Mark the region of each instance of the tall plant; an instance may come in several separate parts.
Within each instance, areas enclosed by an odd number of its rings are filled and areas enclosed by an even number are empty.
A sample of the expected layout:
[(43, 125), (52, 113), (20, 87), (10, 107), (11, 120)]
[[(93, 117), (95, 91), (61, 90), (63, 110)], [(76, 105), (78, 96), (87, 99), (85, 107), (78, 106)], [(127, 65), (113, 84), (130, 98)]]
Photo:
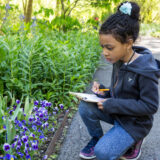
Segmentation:
[(43, 33), (36, 33), (34, 37), (30, 32), (23, 35), (8, 35), (4, 40), (8, 47), (8, 56), (1, 67), (1, 78), (4, 85), (4, 90), (3, 94), (12, 96), (15, 95), (19, 98), (23, 95), (24, 96), (35, 97), (38, 99), (46, 99), (58, 102), (58, 101), (63, 102), (65, 97), (66, 100), (65, 103), (69, 103), (68, 90), (77, 90), (84, 89), (86, 83), (91, 77), (98, 62), (100, 50), (97, 37), (98, 36), (93, 35), (98, 33), (85, 33), (74, 31), (66, 33), (62, 32), (58, 33), (57, 32)]

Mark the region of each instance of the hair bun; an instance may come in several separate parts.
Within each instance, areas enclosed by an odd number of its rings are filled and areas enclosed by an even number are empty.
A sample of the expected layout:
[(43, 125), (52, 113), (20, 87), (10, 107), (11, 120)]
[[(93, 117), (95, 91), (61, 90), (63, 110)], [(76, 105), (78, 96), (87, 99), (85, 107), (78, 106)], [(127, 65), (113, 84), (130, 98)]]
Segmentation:
[[(126, 1), (122, 3), (121, 3), (118, 8), (118, 12), (125, 14), (127, 14), (132, 18), (138, 20), (140, 19), (140, 8), (137, 3), (133, 2), (130, 2)], [(125, 4), (125, 9), (124, 7)], [(131, 5), (131, 9), (130, 7)]]

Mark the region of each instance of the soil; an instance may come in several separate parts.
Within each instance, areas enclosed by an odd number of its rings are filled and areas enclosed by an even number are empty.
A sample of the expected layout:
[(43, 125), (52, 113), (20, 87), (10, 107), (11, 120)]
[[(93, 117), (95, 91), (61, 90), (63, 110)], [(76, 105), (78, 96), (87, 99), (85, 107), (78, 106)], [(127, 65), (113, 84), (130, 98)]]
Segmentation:
[[(53, 132), (49, 131), (46, 136), (47, 137), (47, 141), (46, 139), (43, 144), (39, 147), (38, 153), (33, 156), (33, 159), (36, 160), (43, 160), (43, 156), (44, 157), (49, 145), (50, 145), (50, 144), (52, 140), (55, 135), (56, 131), (58, 130), (60, 126), (63, 121), (65, 114), (65, 112), (64, 112), (60, 114), (57, 119), (58, 125), (55, 131)], [(54, 146), (55, 148), (55, 153), (54, 151), (50, 157), (50, 160), (57, 160), (58, 157), (56, 156), (59, 154), (60, 150), (62, 144), (68, 129), (72, 121), (74, 115), (76, 111), (77, 110), (71, 110), (68, 116), (67, 115), (67, 120), (64, 127), (63, 128), (63, 132), (58, 136), (61, 138), (56, 139), (56, 146)]]

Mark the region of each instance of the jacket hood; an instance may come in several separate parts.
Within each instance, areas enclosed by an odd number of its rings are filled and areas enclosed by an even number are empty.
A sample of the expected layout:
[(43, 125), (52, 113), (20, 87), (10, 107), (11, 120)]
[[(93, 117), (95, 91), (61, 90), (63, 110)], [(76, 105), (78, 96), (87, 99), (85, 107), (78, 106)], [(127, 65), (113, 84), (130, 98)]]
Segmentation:
[(138, 46), (134, 46), (133, 49), (136, 52), (140, 54), (140, 56), (131, 63), (127, 65), (127, 66), (126, 68), (123, 64), (121, 67), (123, 68), (120, 68), (126, 70), (131, 71), (137, 73), (154, 80), (157, 81), (160, 76), (160, 61), (155, 59), (153, 56), (151, 51), (146, 48)]

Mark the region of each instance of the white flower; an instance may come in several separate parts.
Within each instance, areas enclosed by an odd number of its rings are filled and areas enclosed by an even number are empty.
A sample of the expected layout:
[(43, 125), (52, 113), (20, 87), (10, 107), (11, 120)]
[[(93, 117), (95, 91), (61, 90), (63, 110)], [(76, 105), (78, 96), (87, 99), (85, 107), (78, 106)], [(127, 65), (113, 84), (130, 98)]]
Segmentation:
[(126, 14), (131, 15), (131, 10), (132, 8), (131, 3), (127, 2), (122, 5), (121, 6), (119, 9), (121, 12), (122, 13)]

